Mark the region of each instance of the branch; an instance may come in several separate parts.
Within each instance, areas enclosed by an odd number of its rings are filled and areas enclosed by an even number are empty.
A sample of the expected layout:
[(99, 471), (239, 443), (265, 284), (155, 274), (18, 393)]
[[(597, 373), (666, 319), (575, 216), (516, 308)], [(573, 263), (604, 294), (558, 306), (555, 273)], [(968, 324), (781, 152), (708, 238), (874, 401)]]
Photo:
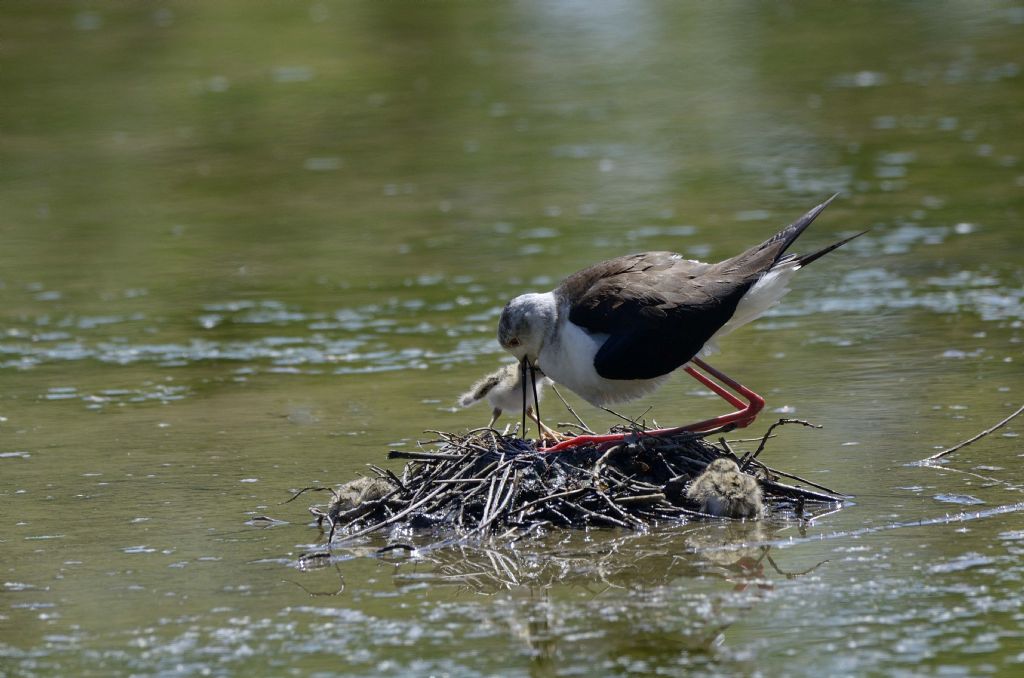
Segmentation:
[(1021, 407), (998, 423), (990, 428), (985, 430), (978, 434), (949, 448), (932, 455), (922, 460), (924, 462), (933, 461), (941, 458), (971, 444), (999, 429), (1024, 412), (1024, 404)]

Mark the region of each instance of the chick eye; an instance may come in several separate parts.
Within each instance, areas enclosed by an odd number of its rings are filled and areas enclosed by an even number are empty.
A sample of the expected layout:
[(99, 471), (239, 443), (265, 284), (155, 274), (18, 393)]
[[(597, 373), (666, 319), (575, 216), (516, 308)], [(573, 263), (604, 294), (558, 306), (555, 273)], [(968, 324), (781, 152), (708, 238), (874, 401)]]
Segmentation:
[(515, 347), (520, 345), (520, 340), (517, 338), (512, 338), (508, 340), (507, 344), (511, 347)]

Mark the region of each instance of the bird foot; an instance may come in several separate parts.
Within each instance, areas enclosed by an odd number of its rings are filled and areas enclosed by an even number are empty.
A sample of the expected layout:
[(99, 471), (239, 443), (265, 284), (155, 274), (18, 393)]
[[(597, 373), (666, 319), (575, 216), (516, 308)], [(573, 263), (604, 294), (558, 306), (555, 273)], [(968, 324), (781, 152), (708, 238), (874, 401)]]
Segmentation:
[(542, 425), (540, 436), (540, 440), (541, 446), (545, 448), (555, 446), (564, 442), (573, 440), (573, 436), (569, 436), (561, 433), (546, 426)]

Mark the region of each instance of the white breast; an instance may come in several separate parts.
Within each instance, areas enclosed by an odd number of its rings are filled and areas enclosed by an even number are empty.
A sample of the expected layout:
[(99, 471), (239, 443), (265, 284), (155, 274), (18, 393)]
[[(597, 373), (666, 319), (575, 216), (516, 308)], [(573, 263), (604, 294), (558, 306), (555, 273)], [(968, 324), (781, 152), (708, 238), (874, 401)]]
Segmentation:
[(594, 357), (609, 335), (603, 334), (590, 334), (565, 318), (554, 341), (550, 342), (542, 348), (538, 357), (538, 366), (554, 381), (565, 386), (595, 406), (602, 406), (635, 399), (653, 391), (668, 379), (668, 375), (646, 380), (610, 380), (599, 376), (594, 366)]

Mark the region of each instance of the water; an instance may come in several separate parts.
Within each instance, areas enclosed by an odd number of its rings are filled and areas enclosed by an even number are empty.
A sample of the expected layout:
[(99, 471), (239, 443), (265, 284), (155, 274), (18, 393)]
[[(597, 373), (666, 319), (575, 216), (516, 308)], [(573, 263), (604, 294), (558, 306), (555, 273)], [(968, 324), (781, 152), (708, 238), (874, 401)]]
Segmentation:
[[(1019, 115), (1023, 8), (1009, 3), (824, 6), (524, 3), (501, 7), (472, 3), (259, 5), (225, 2), (187, 6), (5, 3), (0, 206), (0, 376), (0, 672), (11, 675), (746, 674), (1014, 675), (1024, 661), (1020, 420), (932, 467), (910, 464), (989, 426), (1021, 405), (1024, 284)], [(302, 501), (281, 505), (297, 487), (344, 481), (392, 448), (412, 448), (428, 429), (456, 430), (485, 423), (488, 412), (453, 410), (455, 396), (504, 359), (493, 337), (499, 306), (517, 292), (546, 289), (587, 263), (631, 251), (666, 248), (704, 259), (724, 258), (759, 240), (836, 190), (842, 194), (804, 238), (808, 249), (867, 227), (871, 232), (802, 272), (781, 307), (724, 342), (715, 364), (766, 394), (769, 405), (753, 434), (781, 415), (811, 419), (824, 430), (784, 428), (765, 452), (770, 463), (855, 495), (853, 505), (808, 524), (686, 525), (635, 536), (615, 531), (564, 533), (498, 550), (434, 550), (369, 557), (375, 542), (354, 545), (328, 567), (300, 568), (296, 558), (319, 541)], [(680, 376), (656, 395), (625, 408), (667, 424), (719, 414), (720, 404)], [(613, 422), (577, 400), (581, 414), (596, 428)]]

